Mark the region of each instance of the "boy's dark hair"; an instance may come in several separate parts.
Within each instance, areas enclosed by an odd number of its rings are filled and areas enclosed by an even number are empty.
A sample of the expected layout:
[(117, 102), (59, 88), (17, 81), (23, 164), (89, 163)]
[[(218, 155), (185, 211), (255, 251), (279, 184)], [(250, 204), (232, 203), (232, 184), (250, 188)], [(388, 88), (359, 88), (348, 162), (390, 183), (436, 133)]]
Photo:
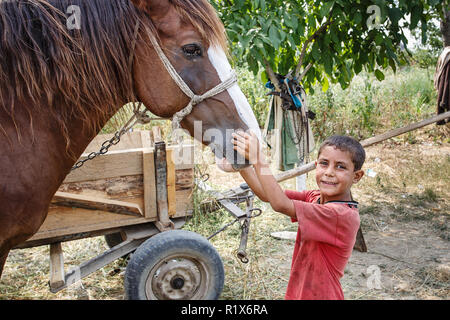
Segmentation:
[(326, 139), (321, 145), (317, 154), (320, 155), (323, 148), (327, 146), (333, 146), (342, 151), (346, 151), (350, 153), (355, 169), (353, 170), (360, 170), (365, 160), (365, 155), (366, 157), (365, 151), (361, 144), (358, 141), (351, 137), (347, 136), (334, 135)]

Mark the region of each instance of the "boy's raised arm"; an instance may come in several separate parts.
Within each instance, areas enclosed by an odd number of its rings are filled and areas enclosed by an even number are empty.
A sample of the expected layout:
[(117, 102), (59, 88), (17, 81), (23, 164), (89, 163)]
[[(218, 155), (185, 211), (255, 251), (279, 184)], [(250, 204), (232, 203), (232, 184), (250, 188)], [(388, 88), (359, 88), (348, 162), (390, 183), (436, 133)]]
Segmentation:
[[(263, 154), (259, 149), (259, 142), (257, 138), (254, 134), (250, 135), (244, 132), (233, 134), (235, 149), (238, 152), (253, 164), (254, 170), (249, 171), (249, 169), (241, 174), (258, 197), (257, 191), (266, 198), (264, 200), (270, 202), (272, 208), (276, 211), (287, 215), (291, 217), (296, 217), (293, 201), (289, 199), (279, 185), (266, 162)], [(246, 178), (248, 178), (250, 182), (248, 182)], [(256, 187), (256, 191), (252, 186)], [(256, 174), (253, 177), (252, 173)]]
[(249, 167), (239, 171), (239, 172), (248, 185), (260, 200), (265, 202), (269, 202), (269, 201), (264, 190), (259, 181), (253, 168), (254, 167)]

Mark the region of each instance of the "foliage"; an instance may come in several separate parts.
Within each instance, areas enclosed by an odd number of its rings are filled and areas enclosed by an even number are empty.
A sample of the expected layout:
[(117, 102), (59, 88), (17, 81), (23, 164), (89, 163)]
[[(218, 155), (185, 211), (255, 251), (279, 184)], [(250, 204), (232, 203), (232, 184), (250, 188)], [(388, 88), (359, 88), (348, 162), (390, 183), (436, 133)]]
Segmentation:
[(382, 82), (377, 82), (374, 75), (364, 72), (354, 78), (348, 88), (344, 90), (338, 85), (331, 85), (327, 93), (319, 90), (308, 98), (309, 107), (316, 112), (317, 116), (315, 120), (311, 121), (312, 129), (318, 141), (322, 141), (327, 137), (333, 134), (347, 134), (362, 139), (381, 133), (392, 128), (403, 126), (422, 119), (436, 110), (436, 92), (433, 85), (433, 72), (424, 72), (420, 67), (403, 67), (395, 74), (391, 71), (386, 73), (386, 79)]
[[(416, 45), (416, 46), (413, 50), (411, 58), (412, 62), (417, 64), (423, 68), (433, 67), (436, 66), (438, 58), (441, 53), (443, 49), (443, 44), (441, 32), (439, 27), (437, 23), (437, 19), (432, 19), (434, 20), (428, 21), (428, 34), (427, 41), (425, 45), (421, 43)], [(412, 34), (417, 41), (420, 37), (417, 31), (413, 31)]]
[[(309, 40), (311, 44), (305, 51), (303, 67), (311, 63), (312, 67), (307, 74), (304, 84), (307, 89), (312, 89), (316, 82), (321, 83), (325, 91), (331, 83), (340, 83), (343, 89), (348, 87), (352, 78), (364, 69), (374, 74), (379, 81), (385, 78), (383, 70), (390, 67), (395, 70), (401, 59), (398, 48), (405, 47), (408, 41), (403, 32), (404, 27), (413, 30), (420, 27), (423, 42), (427, 42), (428, 21), (443, 11), (444, 0), (357, 0), (353, 1), (337, 0), (328, 1), (308, 0), (301, 1), (291, 0), (211, 0), (225, 25), (232, 45), (233, 54), (239, 64), (246, 62), (256, 76), (266, 60), (275, 72), (286, 74), (293, 69), (299, 61), (303, 46)], [(267, 80), (267, 73), (261, 73), (263, 83)]]

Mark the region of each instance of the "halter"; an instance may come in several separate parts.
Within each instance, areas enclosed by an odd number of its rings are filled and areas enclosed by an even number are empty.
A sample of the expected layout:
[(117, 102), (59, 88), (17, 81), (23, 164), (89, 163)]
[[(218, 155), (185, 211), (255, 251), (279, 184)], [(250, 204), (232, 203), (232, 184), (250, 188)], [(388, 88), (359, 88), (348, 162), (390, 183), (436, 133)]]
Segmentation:
[[(206, 99), (214, 96), (232, 87), (237, 81), (236, 73), (233, 70), (230, 77), (216, 86), (204, 93), (200, 95), (195, 94), (181, 77), (171, 63), (163, 51), (158, 42), (153, 34), (149, 33), (149, 37), (152, 44), (161, 61), (171, 77), (182, 91), (191, 99), (187, 106), (175, 113), (172, 117), (172, 129), (174, 130), (180, 127), (180, 123), (184, 117), (192, 112), (193, 107)], [(135, 39), (137, 39), (137, 32), (139, 28), (139, 21), (138, 21), (135, 28)], [(132, 55), (134, 55), (134, 49), (135, 43), (132, 44)]]

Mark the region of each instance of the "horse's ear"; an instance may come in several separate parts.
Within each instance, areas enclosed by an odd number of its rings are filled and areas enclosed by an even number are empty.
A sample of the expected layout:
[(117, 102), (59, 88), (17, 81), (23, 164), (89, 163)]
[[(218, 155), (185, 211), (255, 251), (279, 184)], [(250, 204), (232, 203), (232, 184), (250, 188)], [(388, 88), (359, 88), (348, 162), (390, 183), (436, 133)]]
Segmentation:
[(170, 5), (169, 1), (167, 0), (131, 0), (132, 3), (138, 8), (147, 12), (151, 17), (155, 17), (159, 15), (167, 12)]

